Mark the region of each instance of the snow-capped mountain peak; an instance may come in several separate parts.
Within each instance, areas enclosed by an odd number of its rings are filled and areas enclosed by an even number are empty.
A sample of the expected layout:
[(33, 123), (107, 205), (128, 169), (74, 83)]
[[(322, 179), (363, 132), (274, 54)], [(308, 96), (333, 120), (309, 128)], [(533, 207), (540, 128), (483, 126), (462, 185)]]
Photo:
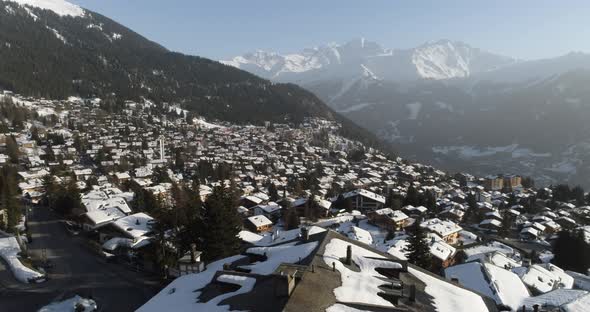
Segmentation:
[(9, 2), (14, 3), (21, 6), (28, 7), (32, 7), (51, 11), (60, 16), (83, 17), (86, 11), (79, 6), (63, 0), (0, 0), (0, 1), (5, 2)]
[(423, 45), (415, 49), (412, 55), (412, 62), (415, 66), (420, 76), (423, 78), (441, 80), (439, 79), (462, 78), (470, 75), (471, 48), (465, 45), (458, 45), (448, 40), (441, 40), (433, 43)]
[(469, 77), (475, 73), (484, 72), (516, 62), (511, 58), (497, 55), (474, 48), (464, 43), (450, 40), (441, 40), (429, 42), (412, 49), (401, 50), (385, 49), (378, 44), (361, 37), (342, 44), (329, 44), (318, 47), (304, 49), (302, 52), (283, 55), (276, 53), (260, 51), (243, 55), (222, 63), (240, 68), (269, 79), (280, 81), (296, 82), (304, 84), (322, 79), (331, 79), (348, 80), (352, 77), (368, 77), (394, 81), (425, 79), (433, 79), (437, 80)]

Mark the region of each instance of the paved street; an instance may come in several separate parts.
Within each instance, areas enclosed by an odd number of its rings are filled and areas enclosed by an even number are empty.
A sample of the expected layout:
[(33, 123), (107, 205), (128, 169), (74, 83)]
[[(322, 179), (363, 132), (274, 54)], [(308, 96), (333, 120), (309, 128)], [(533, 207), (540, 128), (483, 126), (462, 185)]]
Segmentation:
[(74, 294), (93, 298), (97, 301), (100, 311), (133, 311), (147, 301), (161, 288), (157, 279), (152, 276), (134, 272), (119, 264), (106, 263), (83, 245), (83, 238), (69, 236), (55, 214), (45, 207), (33, 208), (30, 218), (29, 226), (33, 241), (29, 246), (29, 253), (39, 258), (44, 248), (47, 257), (55, 266), (48, 271), (49, 280), (43, 284), (30, 285), (18, 283), (4, 266), (0, 265), (0, 311), (34, 311), (56, 299), (70, 297)]

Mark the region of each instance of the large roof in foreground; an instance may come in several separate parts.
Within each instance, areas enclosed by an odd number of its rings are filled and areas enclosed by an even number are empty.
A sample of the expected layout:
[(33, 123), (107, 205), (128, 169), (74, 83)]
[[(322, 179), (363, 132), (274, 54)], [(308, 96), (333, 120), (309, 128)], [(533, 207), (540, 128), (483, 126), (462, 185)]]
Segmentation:
[[(247, 248), (242, 254), (220, 260), (209, 264), (204, 272), (184, 276), (175, 280), (137, 311), (164, 311), (172, 307), (177, 311), (226, 311), (230, 310), (249, 311), (358, 311), (402, 311), (475, 312), (496, 311), (495, 303), (490, 299), (465, 289), (385, 253), (380, 252), (362, 243), (353, 240), (329, 230), (311, 235), (306, 239), (302, 236), (273, 245)], [(351, 251), (350, 264), (346, 261), (348, 247)], [(289, 292), (289, 281), (294, 288)]]

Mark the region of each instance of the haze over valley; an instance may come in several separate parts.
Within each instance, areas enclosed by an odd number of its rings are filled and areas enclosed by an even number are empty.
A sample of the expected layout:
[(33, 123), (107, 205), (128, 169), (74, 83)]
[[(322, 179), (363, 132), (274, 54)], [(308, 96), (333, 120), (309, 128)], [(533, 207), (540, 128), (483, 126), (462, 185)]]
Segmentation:
[(549, 59), (533, 60), (522, 60), (481, 50), (462, 42), (443, 40), (428, 42), (415, 48), (402, 50), (385, 48), (375, 42), (361, 38), (341, 44), (329, 44), (285, 55), (261, 50), (221, 62), (275, 81), (296, 83), (313, 92), (335, 110), (394, 145), (400, 155), (454, 171), (458, 170), (473, 172), (483, 175), (505, 172), (516, 172), (533, 177), (541, 186), (566, 180), (588, 186), (590, 135), (587, 121), (590, 114), (590, 97), (585, 86), (590, 80), (590, 54), (575, 52)]

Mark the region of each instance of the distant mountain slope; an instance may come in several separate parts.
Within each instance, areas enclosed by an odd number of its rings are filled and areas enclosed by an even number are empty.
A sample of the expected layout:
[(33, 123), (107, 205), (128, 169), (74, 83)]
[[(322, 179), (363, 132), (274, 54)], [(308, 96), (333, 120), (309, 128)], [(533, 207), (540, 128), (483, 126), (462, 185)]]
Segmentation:
[[(1, 0), (0, 5), (0, 88), (8, 89), (18, 93), (53, 98), (64, 98), (71, 95), (98, 96), (114, 93), (121, 99), (136, 99), (144, 97), (159, 101), (176, 102), (207, 117), (240, 122), (258, 122), (266, 120), (299, 122), (306, 116), (316, 116), (332, 119), (341, 118), (314, 95), (295, 85), (272, 83), (246, 72), (207, 59), (170, 52), (160, 45), (150, 41), (127, 28), (101, 15), (60, 0), (23, 0), (11, 1)], [(348, 127), (358, 128), (348, 121)]]
[[(291, 81), (300, 84), (317, 95), (337, 111), (391, 143), (406, 157), (454, 171), (463, 170), (481, 175), (509, 172), (534, 176), (540, 184), (556, 183), (565, 181), (589, 186), (590, 162), (590, 95), (586, 86), (590, 83), (590, 54), (572, 53), (559, 57), (540, 60), (523, 61), (486, 52), (459, 42), (444, 40), (426, 43), (416, 48), (404, 50), (387, 50), (374, 43), (363, 40), (355, 40), (342, 45), (333, 44), (285, 56), (261, 52), (236, 58), (225, 63), (259, 73), (277, 81)], [(284, 59), (298, 61), (287, 66)]]
[(471, 47), (463, 43), (446, 40), (426, 43), (416, 48), (403, 50), (385, 49), (378, 44), (361, 38), (346, 43), (342, 45), (331, 44), (309, 49), (305, 49), (299, 53), (283, 55), (272, 52), (259, 51), (236, 57), (223, 63), (255, 73), (263, 77), (279, 81), (295, 82), (306, 85), (318, 80), (337, 79), (350, 79), (368, 71), (374, 74), (376, 78), (393, 81), (423, 79), (432, 79), (436, 80), (467, 77), (473, 74), (488, 71), (515, 63), (514, 59), (494, 54)]

